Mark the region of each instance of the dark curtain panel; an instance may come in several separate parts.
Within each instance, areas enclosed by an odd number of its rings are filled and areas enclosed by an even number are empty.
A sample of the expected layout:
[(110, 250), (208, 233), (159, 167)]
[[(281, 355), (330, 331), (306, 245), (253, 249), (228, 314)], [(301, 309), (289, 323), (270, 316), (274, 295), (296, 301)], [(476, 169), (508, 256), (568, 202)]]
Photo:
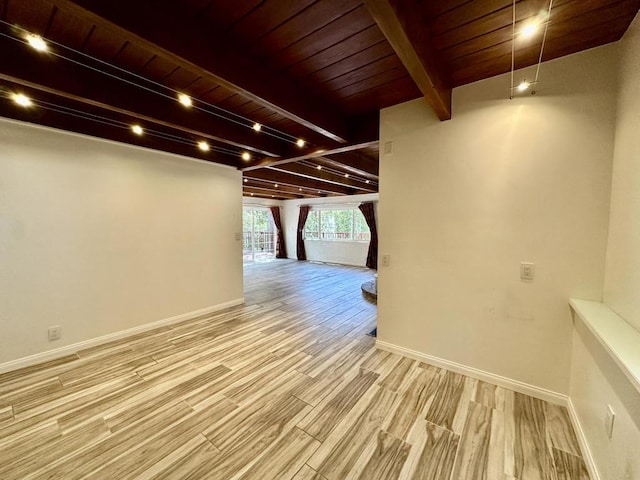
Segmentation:
[(271, 206), (270, 209), (273, 217), (274, 223), (276, 230), (276, 258), (287, 258), (286, 249), (282, 228), (281, 221), (280, 210), (278, 206)]
[(306, 254), (303, 237), (304, 229), (307, 218), (310, 210), (310, 206), (300, 206), (298, 226), (297, 229), (297, 256), (298, 260), (306, 260)]
[(375, 219), (374, 204), (373, 202), (367, 202), (359, 205), (359, 208), (363, 215), (370, 229), (371, 234), (371, 238), (367, 256), (366, 265), (368, 268), (377, 269), (378, 257), (378, 240), (376, 223)]

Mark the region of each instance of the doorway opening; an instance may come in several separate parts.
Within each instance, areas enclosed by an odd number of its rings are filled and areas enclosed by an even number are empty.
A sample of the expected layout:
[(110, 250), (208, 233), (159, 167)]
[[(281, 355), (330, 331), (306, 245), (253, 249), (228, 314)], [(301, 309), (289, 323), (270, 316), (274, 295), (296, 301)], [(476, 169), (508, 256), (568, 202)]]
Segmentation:
[(253, 207), (243, 206), (243, 263), (262, 262), (270, 261), (275, 259), (276, 251), (276, 232), (272, 215), (269, 209), (265, 207)]

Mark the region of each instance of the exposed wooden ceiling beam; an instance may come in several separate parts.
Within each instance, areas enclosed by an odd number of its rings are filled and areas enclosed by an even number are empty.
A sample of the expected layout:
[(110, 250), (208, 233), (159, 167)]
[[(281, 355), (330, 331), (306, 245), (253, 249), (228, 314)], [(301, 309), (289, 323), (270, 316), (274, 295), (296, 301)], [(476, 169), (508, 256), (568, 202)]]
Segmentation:
[(342, 154), (331, 157), (325, 156), (315, 158), (314, 162), (327, 167), (336, 168), (357, 176), (361, 176), (368, 179), (377, 181), (379, 177), (378, 175), (379, 169), (377, 161), (371, 160), (354, 152), (347, 152)]
[(261, 59), (255, 58), (246, 50), (240, 50), (230, 44), (229, 38), (223, 38), (198, 19), (185, 16), (177, 4), (169, 2), (117, 2), (98, 0), (47, 0), (52, 4), (79, 17), (89, 20), (97, 26), (107, 29), (116, 35), (170, 61), (202, 77), (213, 81), (288, 118), (337, 142), (346, 143), (348, 130), (345, 119), (329, 105), (304, 91), (289, 78), (275, 71), (267, 69)]
[[(43, 110), (36, 107), (26, 109), (15, 105), (11, 102), (2, 100), (0, 104), (0, 117), (5, 117), (67, 131), (141, 147), (180, 155), (194, 159), (237, 167), (238, 161), (237, 157), (217, 153), (213, 151), (203, 152), (193, 146), (148, 135), (138, 136), (132, 135), (129, 129), (81, 119), (50, 110)], [(96, 108), (88, 108), (88, 113), (100, 115), (105, 113)], [(32, 96), (32, 92), (28, 89), (21, 89), (27, 96)], [(51, 98), (47, 96), (43, 99), (54, 103), (55, 97)], [(67, 102), (67, 106), (75, 106)]]
[(273, 170), (292, 174), (307, 178), (314, 178), (319, 179), (325, 182), (347, 187), (351, 187), (353, 189), (360, 191), (351, 193), (372, 193), (378, 191), (376, 186), (369, 184), (329, 172), (325, 170), (319, 170), (316, 168), (298, 163), (291, 164), (269, 167), (269, 170)]
[(435, 49), (425, 27), (425, 23), (416, 10), (415, 3), (410, 0), (363, 0), (378, 25), (429, 104), (440, 120), (447, 120), (451, 118), (451, 85), (446, 71), (438, 57)]
[(354, 193), (354, 189), (330, 183), (325, 182), (316, 178), (307, 178), (286, 172), (282, 172), (268, 169), (262, 169), (244, 173), (243, 177), (251, 181), (258, 181), (275, 183), (283, 185), (317, 191), (323, 194), (333, 194), (348, 195)]
[(272, 184), (268, 183), (263, 184), (253, 182), (253, 183), (243, 183), (243, 189), (250, 189), (264, 191), (277, 196), (280, 193), (290, 195), (301, 198), (307, 197), (311, 197), (315, 198), (323, 195), (322, 192), (315, 190), (306, 190), (279, 184), (277, 188)]
[(351, 144), (327, 150), (321, 149), (310, 153), (292, 157), (275, 159), (273, 158), (265, 158), (252, 165), (242, 168), (243, 171), (250, 171), (262, 168), (287, 164), (309, 159), (363, 149), (373, 147), (378, 147), (379, 143), (378, 139), (361, 143)]
[(91, 70), (60, 59), (42, 58), (42, 55), (34, 55), (31, 50), (13, 41), (2, 39), (1, 42), (3, 54), (12, 61), (3, 63), (0, 72), (0, 79), (112, 112), (173, 129), (185, 133), (187, 138), (208, 139), (264, 155), (281, 155), (285, 152), (292, 152), (295, 147), (271, 137), (258, 134), (249, 128), (244, 129), (196, 109), (187, 110), (179, 104), (148, 91), (132, 86)]
[(280, 200), (293, 199), (301, 198), (301, 196), (279, 192), (272, 192), (268, 190), (264, 189), (248, 187), (243, 189), (243, 196), (249, 196), (253, 195), (261, 198), (271, 198)]

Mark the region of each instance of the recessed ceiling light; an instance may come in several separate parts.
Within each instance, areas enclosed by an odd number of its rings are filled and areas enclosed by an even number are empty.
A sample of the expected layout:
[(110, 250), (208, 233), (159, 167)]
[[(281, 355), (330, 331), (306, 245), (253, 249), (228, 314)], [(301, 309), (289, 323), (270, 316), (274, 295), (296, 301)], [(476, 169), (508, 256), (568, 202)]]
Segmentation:
[(305, 140), (301, 139), (299, 139), (296, 141), (296, 145), (301, 148), (304, 147), (305, 143), (306, 143)]
[(30, 98), (23, 94), (19, 93), (15, 94), (12, 94), (12, 99), (16, 104), (21, 106), (24, 107), (29, 107), (33, 105), (33, 103)]
[(302, 191), (302, 188), (299, 188), (299, 191)]
[(323, 169), (322, 168), (321, 164), (320, 166), (319, 164), (316, 168), (319, 170)]
[(368, 184), (371, 182), (368, 180), (367, 179), (365, 183)]
[(520, 29), (520, 33), (521, 37), (526, 38), (531, 38), (537, 31), (539, 26), (539, 22), (530, 22), (526, 24), (525, 24), (521, 30)]
[(250, 193), (250, 196), (254, 196), (254, 194), (252, 193)]
[(518, 91), (522, 92), (528, 89), (530, 85), (530, 83), (525, 80), (523, 80), (517, 87)]
[(257, 123), (254, 123), (252, 127), (254, 131), (258, 132), (261, 131), (262, 125), (256, 122)]
[(31, 47), (38, 51), (44, 52), (48, 50), (48, 45), (41, 36), (34, 34), (29, 34), (26, 36), (26, 40)]
[(251, 155), (247, 152), (243, 152), (241, 155), (241, 158), (246, 161), (249, 161), (251, 159)]
[(211, 149), (210, 148), (209, 144), (205, 141), (199, 141), (198, 143), (198, 147), (201, 151), (206, 152), (207, 152)]
[(139, 125), (135, 124), (137, 125), (132, 125), (131, 128), (132, 132), (136, 134), (137, 135), (142, 135), (144, 132), (143, 128)]
[(344, 178), (349, 178), (349, 174), (347, 173), (346, 172), (344, 176), (346, 177)]
[(245, 184), (246, 183), (249, 181), (246, 179), (243, 180)]
[(192, 101), (191, 97), (185, 94), (181, 93), (178, 96), (178, 100), (183, 106), (187, 107), (191, 107), (192, 105)]
[(278, 188), (278, 184), (274, 184), (274, 188)]

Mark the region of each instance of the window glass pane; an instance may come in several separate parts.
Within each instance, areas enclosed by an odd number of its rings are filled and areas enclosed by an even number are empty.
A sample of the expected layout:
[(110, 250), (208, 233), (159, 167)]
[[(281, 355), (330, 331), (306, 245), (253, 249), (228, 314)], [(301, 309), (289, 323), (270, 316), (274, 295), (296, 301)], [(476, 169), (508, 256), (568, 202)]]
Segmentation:
[(360, 210), (356, 210), (354, 214), (355, 216), (355, 222), (354, 240), (359, 241), (370, 241), (371, 236), (370, 234), (370, 230), (362, 213)]
[(321, 217), (321, 238), (324, 240), (348, 240), (352, 239), (353, 218), (353, 210), (325, 210), (320, 211)]
[(317, 240), (319, 238), (318, 211), (310, 211), (305, 225), (305, 239), (313, 239)]
[(252, 220), (253, 212), (252, 210), (247, 208), (243, 208), (243, 231), (246, 232), (251, 231), (252, 227)]

